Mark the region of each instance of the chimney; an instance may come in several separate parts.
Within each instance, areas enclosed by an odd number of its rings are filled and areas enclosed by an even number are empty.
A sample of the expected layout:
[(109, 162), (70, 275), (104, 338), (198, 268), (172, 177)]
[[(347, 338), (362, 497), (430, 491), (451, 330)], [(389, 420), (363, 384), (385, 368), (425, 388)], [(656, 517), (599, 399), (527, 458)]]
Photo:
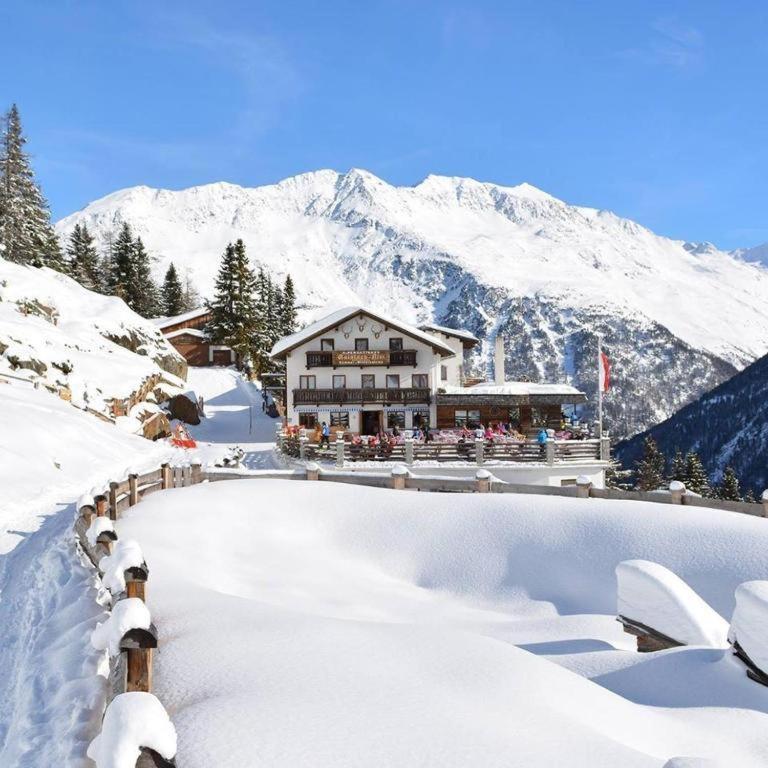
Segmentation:
[(494, 383), (497, 385), (503, 385), (505, 381), (504, 342), (504, 340), (501, 334), (497, 333), (495, 340), (494, 369)]

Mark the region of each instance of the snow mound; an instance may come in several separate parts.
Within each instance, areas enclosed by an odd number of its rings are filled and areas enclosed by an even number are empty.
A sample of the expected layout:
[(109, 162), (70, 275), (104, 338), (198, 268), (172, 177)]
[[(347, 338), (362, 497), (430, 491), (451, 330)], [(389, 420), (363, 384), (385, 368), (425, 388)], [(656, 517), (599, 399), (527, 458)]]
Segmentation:
[(739, 585), (735, 592), (736, 606), (733, 615), (728, 638), (733, 642), (737, 642), (757, 667), (762, 671), (768, 672), (768, 581), (749, 581)]
[(692, 757), (673, 757), (664, 764), (663, 768), (732, 768), (727, 763), (706, 758)]
[(98, 650), (107, 650), (110, 656), (114, 656), (120, 653), (120, 644), (123, 637), (127, 632), (133, 629), (149, 629), (151, 622), (151, 615), (144, 601), (138, 598), (128, 598), (116, 602), (107, 620), (98, 624), (91, 634), (91, 644)]
[(673, 572), (657, 563), (644, 560), (630, 560), (621, 562), (616, 566), (617, 588), (617, 613), (625, 618), (639, 622), (683, 644), (724, 648), (728, 646), (728, 624), (689, 586)]
[(126, 587), (125, 576), (125, 569), (142, 566), (144, 562), (144, 557), (140, 546), (137, 541), (130, 539), (121, 539), (116, 542), (113, 552), (101, 560), (99, 565), (103, 572), (102, 581), (112, 594), (116, 595), (124, 591)]
[(103, 516), (101, 517), (94, 517), (86, 533), (86, 537), (89, 543), (92, 547), (96, 545), (98, 537), (104, 532), (109, 531), (114, 531), (114, 526), (112, 520), (109, 518)]
[[(736, 585), (750, 577), (768, 577), (768, 529), (762, 520), (705, 509), (678, 509), (647, 503), (499, 494), (429, 494), (337, 484), (262, 479), (199, 485), (148, 498), (126, 512), (117, 525), (120, 535), (139, 538), (153, 570), (152, 611), (161, 632), (161, 663), (155, 668), (155, 691), (173, 714), (179, 737), (179, 764), (189, 768), (230, 768), (259, 762), (272, 768), (329, 768), (342, 765), (525, 768), (620, 766), (624, 768), (658, 768), (672, 755), (696, 755), (724, 759), (741, 768), (764, 766), (768, 757), (768, 715), (711, 696), (712, 704), (689, 703), (686, 707), (646, 706), (632, 689), (621, 696), (553, 661), (546, 653), (572, 654), (580, 645), (601, 650), (600, 656), (633, 660), (639, 654), (614, 650), (627, 641), (616, 619), (615, 563), (641, 557), (657, 560), (685, 575), (708, 600), (727, 612)], [(675, 650), (701, 671), (719, 651), (686, 647)], [(751, 684), (733, 664), (724, 670), (738, 687)], [(656, 687), (675, 686), (668, 676), (652, 672)]]
[(95, 763), (97, 768), (134, 768), (142, 747), (152, 749), (169, 761), (175, 756), (177, 748), (176, 731), (160, 701), (152, 694), (140, 692), (130, 692), (116, 696), (105, 711), (101, 733), (93, 740), (88, 748), (87, 754)]

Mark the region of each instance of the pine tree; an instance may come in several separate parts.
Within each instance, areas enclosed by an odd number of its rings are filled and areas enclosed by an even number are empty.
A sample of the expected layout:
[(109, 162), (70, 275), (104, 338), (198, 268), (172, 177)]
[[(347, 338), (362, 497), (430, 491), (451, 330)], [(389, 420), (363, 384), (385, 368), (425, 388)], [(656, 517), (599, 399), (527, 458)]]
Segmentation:
[(282, 293), (281, 316), (280, 327), (281, 336), (290, 335), (296, 331), (297, 316), (295, 288), (290, 273), (286, 277)]
[(236, 353), (242, 363), (255, 357), (255, 342), (257, 338), (257, 310), (255, 297), (256, 279), (250, 268), (242, 240), (238, 240), (235, 245), (229, 244), (225, 251), (216, 280), (214, 298), (208, 305), (211, 312), (211, 319), (207, 326), (207, 331), (212, 341), (230, 346)]
[(687, 475), (686, 462), (682, 452), (678, 449), (676, 452), (672, 461), (669, 479), (687, 483)]
[(132, 309), (144, 317), (157, 317), (161, 311), (161, 303), (159, 291), (152, 277), (150, 257), (139, 236), (133, 244), (133, 271), (135, 278), (128, 288), (128, 297), (127, 302)]
[(633, 470), (624, 469), (623, 465), (614, 457), (611, 457), (610, 461), (605, 473), (605, 481), (606, 487), (623, 490), (631, 490), (633, 486), (632, 479)]
[(697, 453), (693, 452), (689, 452), (686, 456), (686, 468), (684, 481), (688, 489), (702, 496), (710, 496), (711, 490), (707, 473)]
[(175, 265), (171, 263), (165, 275), (162, 291), (162, 310), (166, 317), (172, 317), (180, 314), (185, 311), (184, 290), (178, 277)]
[(188, 311), (202, 307), (202, 300), (198, 291), (193, 283), (189, 269), (188, 268), (185, 272), (182, 306), (182, 311)]
[(744, 501), (748, 503), (758, 503), (755, 495), (753, 489), (749, 488), (744, 496)]
[(112, 250), (107, 270), (107, 281), (106, 288), (108, 293), (122, 298), (131, 306), (133, 286), (136, 279), (134, 253), (134, 242), (129, 224), (125, 222), (112, 246)]
[(93, 244), (93, 238), (85, 225), (77, 223), (72, 231), (67, 248), (67, 254), (69, 261), (68, 273), (82, 285), (90, 290), (97, 291), (101, 289), (102, 276), (98, 254)]
[(0, 254), (11, 261), (38, 266), (48, 266), (63, 271), (66, 267), (56, 235), (51, 225), (48, 204), (35, 180), (28, 154), (24, 150), (26, 139), (23, 134), (18, 108), (14, 103), (6, 115), (0, 147)]
[(655, 440), (649, 436), (644, 439), (643, 457), (637, 461), (635, 469), (637, 490), (644, 491), (651, 491), (656, 490), (663, 486), (664, 482), (665, 459)]
[(725, 470), (723, 475), (722, 482), (717, 489), (717, 497), (724, 500), (737, 501), (741, 501), (741, 493), (739, 480), (733, 468), (729, 465)]

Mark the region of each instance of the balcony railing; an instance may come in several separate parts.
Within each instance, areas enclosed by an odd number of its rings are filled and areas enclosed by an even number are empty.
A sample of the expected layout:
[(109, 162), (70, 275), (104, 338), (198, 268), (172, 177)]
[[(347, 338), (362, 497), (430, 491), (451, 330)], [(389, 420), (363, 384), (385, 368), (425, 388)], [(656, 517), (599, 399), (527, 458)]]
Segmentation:
[(333, 405), (373, 403), (390, 404), (429, 404), (431, 396), (430, 388), (339, 388), (335, 389), (293, 389), (293, 405), (319, 405), (326, 404)]
[(357, 367), (372, 366), (417, 366), (417, 350), (338, 350), (334, 351), (306, 351), (306, 368), (353, 366)]

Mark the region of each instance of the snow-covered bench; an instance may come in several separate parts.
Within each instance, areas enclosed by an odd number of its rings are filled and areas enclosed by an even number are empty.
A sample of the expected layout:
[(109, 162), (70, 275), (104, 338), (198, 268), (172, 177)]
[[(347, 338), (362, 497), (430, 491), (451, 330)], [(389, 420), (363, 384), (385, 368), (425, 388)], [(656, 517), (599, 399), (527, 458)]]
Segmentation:
[(636, 636), (638, 652), (655, 651), (682, 645), (695, 645), (720, 648), (728, 646), (728, 624), (687, 584), (674, 573), (660, 564), (643, 560), (629, 560), (619, 563), (616, 568), (617, 582), (617, 612), (626, 632)]
[(768, 686), (768, 581), (749, 581), (739, 585), (735, 591), (736, 604), (729, 632), (729, 639), (733, 646), (735, 654), (747, 665), (747, 675), (752, 679)]

